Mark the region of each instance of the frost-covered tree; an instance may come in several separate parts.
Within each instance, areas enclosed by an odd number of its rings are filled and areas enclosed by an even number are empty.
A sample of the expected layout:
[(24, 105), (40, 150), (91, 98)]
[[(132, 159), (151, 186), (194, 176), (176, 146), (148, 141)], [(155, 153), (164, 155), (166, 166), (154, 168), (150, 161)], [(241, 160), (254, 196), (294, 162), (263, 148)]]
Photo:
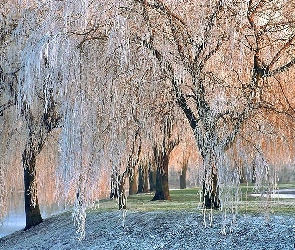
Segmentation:
[[(30, 1), (18, 2), (17, 8), (10, 8), (12, 0), (5, 3), (7, 13), (2, 19), (7, 23), (11, 18), (16, 20), (1, 49), (4, 55), (1, 59), (6, 80), (11, 73), (15, 74), (15, 95), (13, 101), (15, 108), (15, 116), (12, 121), (22, 118), (23, 130), (19, 139), (24, 139), (23, 152), (24, 169), (29, 182), (24, 183), (30, 188), (25, 194), (26, 201), (30, 202), (29, 208), (35, 209), (40, 216), (37, 200), (37, 183), (42, 183), (47, 180), (36, 180), (35, 175), (39, 176), (35, 167), (36, 161), (47, 140), (48, 134), (57, 126), (61, 127), (58, 131), (58, 160), (55, 179), (58, 190), (56, 199), (64, 199), (74, 206), (74, 218), (77, 223), (78, 233), (83, 237), (87, 204), (91, 204), (97, 197), (95, 187), (105, 180), (100, 180), (101, 172), (108, 172), (110, 177), (112, 171), (124, 172), (127, 168), (133, 167), (134, 155), (139, 145), (136, 138), (139, 128), (146, 155), (150, 154), (156, 137), (161, 131), (155, 129), (156, 120), (153, 115), (152, 104), (159, 97), (155, 93), (160, 91), (163, 82), (160, 74), (154, 74), (151, 69), (153, 63), (143, 58), (142, 62), (133, 63), (138, 48), (130, 48), (125, 30), (127, 26), (125, 15), (118, 14), (119, 6), (115, 1), (87, 2), (54, 1), (38, 2)], [(28, 222), (27, 228), (41, 221), (41, 215), (36, 222)], [(9, 102), (2, 104), (3, 109), (13, 104)], [(9, 81), (0, 82), (8, 89)], [(145, 84), (147, 82), (159, 83), (159, 85)], [(13, 139), (11, 145), (15, 145), (19, 142)]]
[[(198, 148), (202, 156), (204, 164), (204, 177), (203, 184), (204, 206), (208, 208), (213, 207), (217, 208), (221, 205), (218, 196), (218, 174), (224, 170), (222, 160), (226, 152), (236, 141), (240, 132), (247, 127), (249, 118), (265, 112), (265, 102), (257, 98), (262, 89), (266, 96), (275, 91), (281, 91), (276, 84), (271, 87), (261, 84), (267, 81), (275, 81), (274, 76), (280, 73), (287, 77), (284, 73), (293, 66), (294, 62), (292, 55), (294, 32), (292, 15), (286, 13), (293, 3), (289, 1), (251, 1), (247, 2), (237, 1), (218, 1), (186, 3), (179, 1), (162, 1), (135, 1), (133, 6), (125, 9), (130, 11), (130, 27), (129, 31), (130, 40), (146, 48), (147, 55), (157, 63), (157, 70), (164, 72), (170, 81), (175, 93), (175, 99), (187, 118), (193, 131)], [(140, 24), (133, 28), (132, 17)], [(267, 57), (268, 62), (262, 65), (262, 57)], [(269, 106), (267, 110), (278, 110), (273, 106)], [(246, 28), (251, 33), (245, 34)], [(278, 65), (272, 70), (276, 61)], [(283, 61), (277, 60), (284, 57)], [(284, 12), (286, 16), (280, 14)]]
[[(266, 126), (279, 137), (286, 129), (280, 122), (292, 122), (294, 110), (289, 92), (295, 89), (289, 86), (294, 82), (288, 73), (294, 67), (294, 24), (293, 1), (182, 1), (178, 0), (74, 1), (8, 1), (1, 3), (1, 21), (4, 25), (1, 31), (1, 111), (3, 118), (3, 128), (6, 132), (2, 140), (15, 148), (20, 142), (25, 171), (29, 170), (34, 175), (35, 162), (54, 128), (58, 126), (57, 157), (54, 169), (57, 189), (56, 197), (69, 201), (74, 207), (73, 215), (80, 237), (84, 237), (86, 207), (98, 198), (98, 187), (103, 181), (102, 176), (110, 177), (112, 173), (131, 176), (134, 166), (142, 160), (147, 163), (154, 156), (166, 165), (172, 126), (182, 124), (184, 115), (194, 136), (196, 144), (203, 160), (203, 199), (205, 208), (220, 208), (219, 188), (234, 183), (238, 174), (234, 161), (248, 155), (241, 153), (246, 147), (253, 123), (259, 124), (255, 138), (255, 148), (267, 149), (262, 139)], [(36, 185), (31, 185), (26, 197), (37, 210)], [(6, 161), (1, 161), (1, 187), (9, 169)], [(168, 105), (164, 115), (157, 111), (160, 102)], [(19, 136), (11, 137), (10, 123), (19, 132)], [(256, 162), (268, 166), (259, 153), (255, 158)], [(5, 191), (0, 193), (0, 203), (5, 196)], [(177, 104), (182, 116), (174, 111)], [(167, 171), (159, 168), (163, 178)], [(288, 131), (288, 139), (292, 138), (293, 131)], [(5, 155), (7, 147), (0, 152)]]
[[(18, 113), (14, 113), (15, 117), (9, 117), (12, 118), (21, 119), (23, 122), (23, 134), (26, 139), (22, 155), (22, 162), (24, 174), (25, 205), (26, 219), (26, 228), (39, 224), (42, 220), (37, 195), (36, 172), (36, 158), (43, 148), (48, 136), (52, 130), (58, 126), (59, 121), (59, 117), (56, 111), (56, 105), (53, 99), (52, 89), (38, 88), (34, 108), (29, 104), (21, 91), (21, 74), (16, 61), (13, 69), (8, 67), (11, 65), (5, 65), (4, 60), (9, 58), (7, 54), (6, 58), (2, 58), (6, 73), (1, 67), (1, 84), (3, 92), (1, 93), (2, 101), (7, 100), (2, 105), (2, 111), (1, 115), (3, 116), (4, 112), (8, 113), (17, 107)], [(2, 35), (2, 47), (4, 51), (10, 51), (4, 46), (11, 45), (13, 48), (13, 42), (11, 41), (11, 37), (17, 28), (18, 22), (20, 20), (10, 20), (4, 18), (4, 14), (11, 15), (9, 12), (2, 14), (4, 27)], [(43, 87), (49, 84), (45, 78), (43, 85)], [(47, 68), (46, 61), (42, 67)], [(9, 21), (13, 23), (13, 25), (9, 25)], [(18, 139), (14, 142), (18, 143)], [(12, 144), (11, 146), (16, 146)]]

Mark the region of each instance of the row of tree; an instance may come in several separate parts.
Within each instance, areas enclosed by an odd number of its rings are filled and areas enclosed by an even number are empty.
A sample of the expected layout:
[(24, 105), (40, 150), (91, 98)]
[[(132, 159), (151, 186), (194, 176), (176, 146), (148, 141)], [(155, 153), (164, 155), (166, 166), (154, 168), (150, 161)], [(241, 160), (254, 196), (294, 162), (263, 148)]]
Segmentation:
[[(289, 162), (294, 153), (294, 97), (295, 31), (294, 0), (208, 1), (129, 0), (123, 1), (19, 1), (9, 0), (1, 3), (0, 56), (1, 101), (0, 105), (1, 127), (0, 206), (6, 208), (11, 187), (15, 186), (10, 176), (18, 172), (16, 180), (21, 183), (19, 174), (23, 169), (27, 223), (26, 229), (42, 221), (37, 197), (37, 187), (43, 187), (38, 196), (48, 197), (48, 192), (53, 193), (49, 183), (55, 183), (53, 199), (63, 199), (75, 204), (74, 216), (77, 220), (79, 231), (83, 235), (85, 224), (86, 206), (98, 197), (99, 189), (107, 176), (112, 177), (112, 196), (118, 198), (120, 208), (125, 208), (124, 185), (128, 177), (131, 188), (135, 169), (142, 166), (154, 165), (157, 173), (157, 189), (154, 199), (170, 199), (167, 190), (169, 156), (175, 146), (193, 135), (197, 150), (202, 159), (202, 180), (204, 208), (219, 208), (222, 202), (219, 192), (226, 186), (240, 178), (241, 165), (254, 169), (256, 180), (271, 182), (271, 163), (276, 164), (280, 153), (280, 162)], [(53, 153), (43, 155), (44, 163), (37, 166), (38, 158), (47, 146)], [(14, 159), (21, 159), (21, 168), (15, 165)], [(40, 171), (48, 173), (42, 177)]]

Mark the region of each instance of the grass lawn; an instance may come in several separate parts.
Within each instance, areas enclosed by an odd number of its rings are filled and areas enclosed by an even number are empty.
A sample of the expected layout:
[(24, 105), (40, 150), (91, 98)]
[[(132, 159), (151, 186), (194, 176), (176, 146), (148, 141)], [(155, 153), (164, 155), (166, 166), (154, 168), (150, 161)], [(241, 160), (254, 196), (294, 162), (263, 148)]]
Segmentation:
[[(200, 197), (198, 188), (182, 190), (170, 190), (172, 201), (151, 201), (153, 193), (133, 195), (128, 197), (127, 206), (127, 213), (118, 210), (115, 200), (103, 200), (87, 211), (86, 226), (86, 238), (79, 243), (72, 219), (71, 211), (60, 214), (44, 220), (44, 222), (26, 231), (21, 230), (0, 239), (0, 250), (16, 250), (49, 249), (53, 250), (84, 249), (127, 249), (136, 250), (165, 249), (174, 250), (185, 249), (224, 250), (233, 249), (237, 250), (252, 249), (266, 249), (270, 250), (287, 249), (293, 249), (294, 241), (294, 216), (289, 215), (294, 213), (295, 199), (276, 199), (267, 201), (263, 198), (248, 196), (253, 190), (253, 186), (243, 186), (239, 189), (243, 199), (238, 201), (240, 218), (232, 224), (232, 216), (226, 216), (220, 211), (213, 211), (214, 217), (212, 226), (203, 226), (204, 218), (202, 214)], [(263, 213), (268, 210), (271, 214), (276, 214), (268, 221)], [(231, 210), (231, 205), (229, 200), (227, 207)], [(208, 213), (206, 213), (206, 220), (209, 221)], [(294, 186), (283, 186), (290, 189)]]
[[(168, 210), (193, 211), (200, 211), (202, 208), (202, 204), (200, 201), (200, 188), (189, 188), (191, 189), (175, 190), (170, 190), (171, 201), (151, 201), (154, 194), (150, 193), (130, 195), (127, 200), (127, 209), (130, 211), (158, 211), (162, 210), (164, 211)], [(235, 202), (230, 201), (225, 204), (223, 208), (224, 210), (226, 206), (229, 211), (234, 207), (238, 206), (238, 212), (242, 214), (248, 213), (255, 214), (262, 214), (266, 212), (273, 214), (295, 214), (295, 199), (290, 198), (286, 199), (278, 198), (269, 199), (259, 196), (258, 198), (250, 195), (258, 192), (253, 184), (249, 185), (241, 185), (239, 191), (240, 194), (239, 201)], [(117, 209), (117, 203), (113, 200), (103, 200), (99, 202), (99, 210), (104, 211), (111, 211)], [(280, 189), (295, 189), (295, 183), (291, 184), (281, 184), (277, 187)]]

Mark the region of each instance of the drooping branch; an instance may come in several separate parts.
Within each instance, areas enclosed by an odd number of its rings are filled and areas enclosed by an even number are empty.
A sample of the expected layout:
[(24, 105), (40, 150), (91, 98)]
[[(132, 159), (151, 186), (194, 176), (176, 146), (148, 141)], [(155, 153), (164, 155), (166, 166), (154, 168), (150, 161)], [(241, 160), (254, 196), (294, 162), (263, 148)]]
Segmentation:
[(6, 110), (15, 105), (15, 102), (11, 100), (8, 101), (8, 102), (0, 106), (0, 116), (3, 116), (5, 110)]
[(192, 129), (195, 130), (196, 126), (197, 128), (197, 123), (198, 121), (192, 110), (188, 104), (186, 99), (181, 91), (178, 86), (177, 83), (176, 79), (171, 79), (172, 85), (174, 88), (175, 93), (176, 97), (177, 103), (181, 108), (186, 116), (189, 122)]
[(274, 76), (280, 73), (282, 73), (289, 70), (291, 67), (295, 65), (295, 58), (294, 58), (287, 63), (279, 67), (272, 71), (267, 72), (265, 75), (265, 77), (269, 77)]
[(281, 57), (282, 53), (283, 53), (291, 46), (293, 41), (295, 41), (295, 34), (293, 35), (289, 38), (289, 39), (279, 50), (273, 57), (271, 61), (266, 68), (271, 69), (276, 61)]

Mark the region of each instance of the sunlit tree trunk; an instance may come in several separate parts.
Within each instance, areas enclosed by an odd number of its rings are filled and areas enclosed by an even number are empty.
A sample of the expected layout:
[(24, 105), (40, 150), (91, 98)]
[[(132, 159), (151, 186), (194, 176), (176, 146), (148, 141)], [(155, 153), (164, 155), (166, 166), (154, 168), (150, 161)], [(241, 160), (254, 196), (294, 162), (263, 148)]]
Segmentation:
[(148, 170), (148, 166), (146, 165), (145, 167), (144, 165), (143, 174), (144, 183), (143, 188), (143, 192), (145, 193), (149, 192), (149, 181)]
[(129, 195), (136, 194), (138, 190), (137, 179), (138, 172), (134, 166), (133, 174), (129, 176)]

